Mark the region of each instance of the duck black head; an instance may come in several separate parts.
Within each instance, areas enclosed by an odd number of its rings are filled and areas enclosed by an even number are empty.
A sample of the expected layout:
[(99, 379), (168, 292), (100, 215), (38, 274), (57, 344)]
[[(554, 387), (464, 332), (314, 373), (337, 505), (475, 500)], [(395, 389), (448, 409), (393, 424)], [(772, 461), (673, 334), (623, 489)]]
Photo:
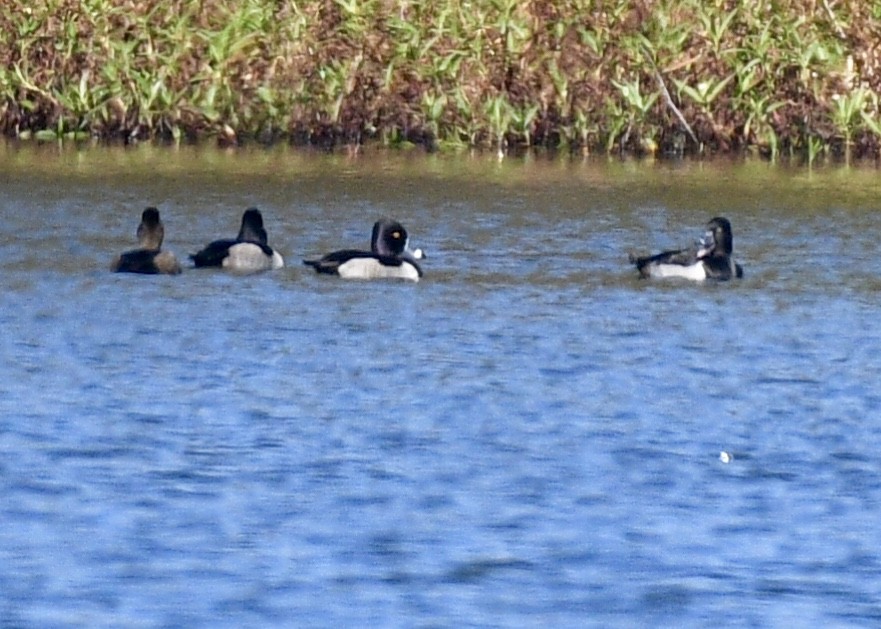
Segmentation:
[(733, 251), (733, 236), (730, 221), (723, 217), (715, 217), (709, 221), (706, 228), (707, 230), (700, 243), (698, 254), (698, 258), (703, 258), (713, 256), (730, 256)]
[(268, 237), (263, 225), (263, 220), (262, 215), (257, 208), (249, 208), (243, 215), (240, 230), (236, 240), (258, 243), (264, 245), (268, 245)]
[(408, 238), (408, 233), (401, 223), (392, 220), (384, 219), (374, 224), (371, 240), (371, 249), (373, 253), (385, 256), (399, 256), (404, 252), (407, 246)]
[(141, 248), (151, 250), (159, 250), (164, 238), (164, 227), (160, 219), (159, 211), (154, 207), (147, 207), (142, 214), (142, 219), (137, 229), (136, 235)]

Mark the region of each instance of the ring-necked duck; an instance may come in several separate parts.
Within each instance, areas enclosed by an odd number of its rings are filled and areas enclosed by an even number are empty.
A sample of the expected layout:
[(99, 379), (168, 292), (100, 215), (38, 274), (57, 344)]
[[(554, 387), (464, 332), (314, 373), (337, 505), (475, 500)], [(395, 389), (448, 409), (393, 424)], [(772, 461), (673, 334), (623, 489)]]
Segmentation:
[(640, 257), (630, 256), (630, 261), (635, 264), (641, 276), (655, 278), (677, 277), (694, 280), (702, 280), (706, 279), (725, 280), (743, 277), (743, 268), (732, 259), (733, 237), (730, 223), (726, 218), (716, 217), (709, 221), (705, 235), (697, 245), (691, 248), (663, 252), (652, 256)]
[(120, 254), (112, 263), (111, 270), (115, 272), (122, 272), (148, 274), (181, 274), (181, 267), (173, 253), (160, 251), (164, 236), (164, 229), (158, 210), (154, 207), (148, 207), (143, 211), (141, 221), (136, 232), (140, 248)]
[(304, 264), (311, 266), (319, 273), (332, 274), (348, 279), (363, 279), (396, 278), (418, 281), (423, 273), (417, 261), (425, 257), (421, 249), (410, 250), (408, 246), (408, 233), (400, 222), (384, 219), (374, 223), (371, 241), (371, 251), (343, 250), (331, 253), (318, 260), (303, 260)]
[(240, 272), (252, 272), (282, 268), (284, 264), (282, 256), (268, 245), (267, 233), (264, 228), (262, 215), (257, 208), (249, 208), (243, 215), (240, 230), (236, 239), (223, 239), (212, 242), (200, 251), (190, 256), (196, 268), (207, 267), (219, 267)]

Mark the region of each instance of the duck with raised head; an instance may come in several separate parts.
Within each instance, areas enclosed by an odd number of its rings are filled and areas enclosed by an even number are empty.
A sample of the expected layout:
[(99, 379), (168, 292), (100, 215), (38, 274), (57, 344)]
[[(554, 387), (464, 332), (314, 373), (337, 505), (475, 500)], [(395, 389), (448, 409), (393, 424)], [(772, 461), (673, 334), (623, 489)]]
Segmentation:
[(161, 247), (164, 237), (164, 227), (158, 209), (154, 207), (148, 207), (142, 213), (142, 218), (136, 233), (139, 245), (138, 249), (128, 251), (116, 257), (111, 266), (112, 272), (121, 272), (147, 274), (181, 274), (181, 267), (173, 253), (161, 251)]
[(316, 260), (303, 260), (304, 264), (312, 267), (319, 273), (335, 275), (347, 279), (404, 279), (417, 281), (422, 277), (423, 273), (418, 261), (426, 256), (420, 249), (410, 250), (408, 233), (401, 223), (395, 220), (383, 219), (376, 222), (373, 227), (370, 251), (350, 249), (336, 251)]
[(662, 278), (675, 277), (699, 281), (709, 279), (721, 281), (743, 277), (743, 268), (733, 260), (733, 237), (730, 221), (723, 217), (715, 217), (708, 222), (704, 236), (696, 246), (684, 249), (667, 251), (654, 255), (642, 257), (630, 256), (630, 260), (636, 267), (642, 278)]
[(268, 245), (268, 236), (263, 224), (263, 216), (257, 208), (250, 208), (244, 212), (239, 233), (235, 239), (224, 239), (213, 241), (197, 253), (190, 256), (196, 268), (211, 267), (219, 267), (233, 271), (247, 273), (281, 268), (285, 265), (282, 256)]

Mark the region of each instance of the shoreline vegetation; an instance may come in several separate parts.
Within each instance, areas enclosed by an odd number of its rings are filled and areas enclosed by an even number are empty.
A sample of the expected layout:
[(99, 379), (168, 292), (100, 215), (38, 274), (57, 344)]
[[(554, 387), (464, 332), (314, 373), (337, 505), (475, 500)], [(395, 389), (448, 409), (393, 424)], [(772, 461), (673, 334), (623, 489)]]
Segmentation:
[(6, 137), (45, 140), (96, 138), (108, 142), (216, 140), (220, 145), (291, 143), (329, 149), (375, 143), (388, 146), (421, 146), (428, 150), (486, 149), (503, 154), (536, 148), (584, 154), (669, 155), (760, 155), (768, 158), (793, 157), (811, 163), (820, 159), (878, 159), (881, 149), (881, 44), (881, 4), (859, 0), (316, 0), (41, 0), (13, 0), (0, 6), (0, 128)]

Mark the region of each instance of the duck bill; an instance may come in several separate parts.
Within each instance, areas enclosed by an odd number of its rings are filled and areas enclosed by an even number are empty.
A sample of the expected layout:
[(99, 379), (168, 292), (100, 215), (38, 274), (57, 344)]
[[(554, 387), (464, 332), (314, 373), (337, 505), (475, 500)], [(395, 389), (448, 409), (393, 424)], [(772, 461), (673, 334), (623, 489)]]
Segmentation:
[(716, 244), (714, 236), (712, 231), (707, 231), (698, 243), (697, 258), (701, 259), (708, 256), (714, 249)]
[(405, 247), (403, 252), (403, 256), (412, 260), (421, 260), (427, 258), (427, 256), (421, 248), (411, 249), (408, 241)]

